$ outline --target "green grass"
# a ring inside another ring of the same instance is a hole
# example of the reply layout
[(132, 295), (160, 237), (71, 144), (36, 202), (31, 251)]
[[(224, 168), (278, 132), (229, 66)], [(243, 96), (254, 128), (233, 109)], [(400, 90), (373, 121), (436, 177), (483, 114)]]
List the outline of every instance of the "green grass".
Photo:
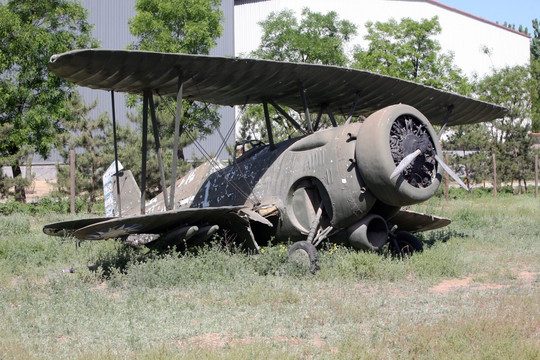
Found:
[[(286, 247), (282, 245), (267, 247), (262, 255), (256, 257), (215, 245), (203, 248), (197, 254), (181, 255), (173, 253), (158, 255), (125, 247), (115, 241), (78, 242), (74, 240), (49, 237), (40, 232), (44, 223), (72, 217), (65, 215), (34, 215), (13, 214), (0, 218), (0, 324), (0, 359), (64, 358), (74, 359), (117, 358), (140, 359), (243, 359), (264, 358), (287, 359), (370, 359), (393, 358), (492, 359), (504, 358), (537, 359), (540, 355), (540, 201), (530, 196), (502, 195), (496, 201), (488, 196), (459, 197), (447, 203), (442, 198), (435, 198), (412, 209), (453, 218), (453, 223), (447, 228), (422, 234), (425, 251), (405, 260), (333, 247), (320, 251), (320, 271), (314, 276), (286, 261)], [(73, 268), (74, 273), (61, 272)]]

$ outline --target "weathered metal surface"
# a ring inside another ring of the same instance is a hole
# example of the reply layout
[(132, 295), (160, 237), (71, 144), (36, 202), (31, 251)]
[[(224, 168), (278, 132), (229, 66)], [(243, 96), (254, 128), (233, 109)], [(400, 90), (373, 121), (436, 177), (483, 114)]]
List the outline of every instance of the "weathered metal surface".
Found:
[[(448, 125), (487, 121), (503, 115), (505, 110), (501, 107), (405, 81), (363, 71), (327, 66), (189, 55), (117, 50), (82, 50), (54, 56), (49, 66), (57, 75), (83, 86), (102, 89), (145, 94), (144, 107), (148, 107), (149, 92), (175, 96), (181, 82), (184, 98), (226, 105), (263, 102), (268, 119), (267, 103), (285, 105), (305, 114), (309, 121), (309, 107), (319, 109), (313, 129), (310, 120), (303, 137), (265, 146), (257, 146), (246, 152), (231, 165), (221, 168), (212, 160), (193, 170), (174, 184), (176, 191), (174, 210), (167, 212), (166, 197), (158, 196), (147, 204), (147, 215), (110, 219), (95, 219), (47, 225), (43, 230), (52, 236), (70, 232), (80, 239), (125, 238), (133, 234), (158, 234), (151, 238), (155, 246), (192, 246), (202, 243), (218, 230), (227, 232), (239, 242), (259, 250), (259, 239), (268, 242), (273, 235), (279, 241), (308, 239), (310, 244), (317, 245), (325, 239), (367, 249), (379, 249), (387, 240), (388, 230), (387, 223), (401, 231), (423, 231), (446, 226), (451, 220), (430, 215), (401, 210), (401, 206), (423, 201), (432, 196), (440, 183), (441, 163), (430, 159), (440, 153), (439, 140), (430, 123), (443, 124), (449, 108), (453, 109)], [(332, 109), (342, 114), (369, 115), (362, 123), (349, 123), (350, 115), (345, 125), (337, 126)], [(323, 112), (329, 114), (334, 128), (309, 133), (317, 129)], [(411, 153), (416, 154), (412, 160), (405, 160)], [(146, 110), (142, 119), (148, 120)], [(146, 153), (143, 149), (143, 167)]]
[(270, 100), (304, 113), (304, 104), (298, 88), (299, 82), (307, 92), (308, 107), (315, 108), (328, 105), (332, 110), (348, 114), (354, 99), (358, 102), (353, 114), (366, 116), (379, 109), (397, 103), (412, 104), (434, 124), (443, 125), (449, 106), (454, 108), (447, 125), (454, 125), (489, 121), (504, 116), (505, 108), (404, 80), (365, 71), (329, 66), (248, 59), (244, 59), (182, 54), (170, 54), (140, 51), (120, 50), (87, 49), (73, 51), (52, 56), (48, 67), (57, 75), (76, 84), (92, 88), (140, 94), (146, 89), (154, 89), (164, 96), (176, 96), (178, 89), (178, 76), (182, 71), (184, 83), (183, 98), (224, 105), (242, 105), (246, 103), (260, 103)]
[(184, 225), (213, 225), (237, 223), (245, 222), (245, 220), (235, 213), (242, 207), (235, 207), (225, 206), (221, 207), (198, 209), (183, 209), (162, 213), (150, 214), (130, 217), (118, 218), (100, 222), (79, 229), (72, 234), (79, 239), (90, 240), (95, 240), (122, 237), (137, 233), (148, 234), (162, 234)]
[(356, 123), (345, 126), (323, 130), (308, 136), (276, 144), (276, 149), (271, 151), (269, 146), (254, 149), (244, 155), (242, 160), (213, 174), (202, 184), (193, 201), (192, 207), (205, 207), (242, 205), (255, 208), (260, 205), (277, 207), (280, 215), (280, 220), (275, 229), (265, 229), (280, 238), (307, 236), (321, 200), (325, 206), (321, 222), (324, 227), (330, 225), (337, 229), (343, 229), (355, 223), (366, 214), (376, 201), (375, 197), (366, 189), (356, 167), (348, 160), (355, 157), (355, 140), (349, 136), (349, 132), (355, 134), (361, 131), (362, 124)]
[(398, 231), (419, 232), (438, 229), (446, 226), (450, 224), (451, 220), (447, 218), (440, 217), (433, 215), (420, 213), (408, 210), (400, 210), (398, 214), (389, 219), (390, 223), (398, 226)]
[[(224, 168), (219, 161), (214, 160), (211, 162), (206, 162), (199, 166), (191, 170), (185, 175), (176, 181), (175, 188), (175, 199), (174, 209), (188, 208), (191, 207), (194, 197), (197, 192), (208, 177), (217, 170)], [(163, 212), (167, 210), (162, 196), (158, 195), (146, 203), (146, 213), (154, 213)], [(138, 212), (130, 212), (129, 215), (133, 216), (138, 214)], [(170, 194), (171, 188), (169, 186), (167, 189)]]
[(95, 218), (91, 218), (72, 220), (48, 224), (43, 227), (43, 232), (48, 235), (55, 236), (61, 236), (65, 237), (70, 236), (77, 230), (84, 227), (94, 224), (110, 220), (116, 218), (112, 217), (97, 217)]
[[(137, 214), (140, 210), (140, 190), (130, 170), (123, 170), (118, 173), (119, 184), (120, 190), (120, 197), (121, 201), (118, 201), (118, 196), (115, 191), (112, 196), (115, 204), (122, 204), (122, 216), (128, 216), (131, 214)], [(116, 189), (117, 185), (116, 181), (117, 177), (114, 175), (112, 183), (113, 188)], [(117, 211), (114, 215), (120, 215)]]

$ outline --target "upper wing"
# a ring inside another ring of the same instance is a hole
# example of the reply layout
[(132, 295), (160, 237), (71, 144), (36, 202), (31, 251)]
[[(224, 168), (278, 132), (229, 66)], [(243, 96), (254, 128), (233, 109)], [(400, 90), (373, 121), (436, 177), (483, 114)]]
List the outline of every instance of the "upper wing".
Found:
[(452, 223), (450, 219), (427, 214), (420, 213), (408, 210), (400, 210), (398, 213), (389, 219), (392, 224), (397, 225), (399, 231), (420, 232), (442, 228)]
[(454, 125), (487, 121), (502, 117), (506, 110), (498, 106), (408, 81), (364, 71), (338, 67), (300, 63), (291, 63), (263, 60), (218, 57), (199, 55), (177, 54), (122, 50), (84, 49), (51, 56), (49, 68), (57, 75), (76, 84), (92, 88), (132, 93), (141, 93), (146, 90), (152, 90), (164, 96), (176, 96), (178, 89), (178, 76), (182, 73), (184, 98), (223, 105), (242, 105), (248, 103), (260, 103), (271, 100), (299, 111), (303, 111), (303, 102), (298, 86), (305, 88), (310, 107), (330, 106), (334, 110), (348, 114), (352, 103), (358, 98), (355, 115), (368, 115), (384, 107), (398, 103), (404, 103), (416, 107), (434, 124), (443, 124), (448, 107), (454, 106), (448, 125)]
[(86, 240), (96, 240), (121, 237), (133, 234), (162, 234), (184, 226), (193, 225), (215, 225), (229, 227), (246, 221), (237, 212), (243, 206), (225, 206), (223, 207), (193, 208), (180, 209), (173, 211), (129, 217), (117, 218), (97, 223), (83, 227), (75, 231), (73, 235), (79, 239)]

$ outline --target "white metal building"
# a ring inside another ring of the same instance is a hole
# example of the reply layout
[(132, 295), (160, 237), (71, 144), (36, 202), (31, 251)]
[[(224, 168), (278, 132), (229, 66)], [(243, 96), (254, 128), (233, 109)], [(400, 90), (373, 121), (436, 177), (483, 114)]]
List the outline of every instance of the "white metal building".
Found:
[[(308, 6), (311, 11), (323, 13), (334, 11), (338, 13), (339, 18), (353, 22), (358, 28), (358, 36), (350, 42), (366, 47), (366, 42), (363, 38), (367, 32), (364, 25), (368, 21), (379, 21), (384, 22), (392, 18), (399, 20), (406, 17), (416, 20), (437, 16), (443, 30), (438, 38), (444, 52), (454, 52), (456, 65), (470, 76), (476, 73), (480, 76), (487, 74), (494, 68), (526, 64), (529, 60), (529, 36), (490, 21), (431, 0), (337, 0), (333, 1), (323, 0), (235, 0), (234, 18), (235, 50), (236, 55), (247, 54), (258, 47), (262, 33), (259, 22), (267, 18), (270, 13), (290, 8), (299, 17), (303, 8)], [(489, 49), (490, 55), (486, 55), (482, 49)]]

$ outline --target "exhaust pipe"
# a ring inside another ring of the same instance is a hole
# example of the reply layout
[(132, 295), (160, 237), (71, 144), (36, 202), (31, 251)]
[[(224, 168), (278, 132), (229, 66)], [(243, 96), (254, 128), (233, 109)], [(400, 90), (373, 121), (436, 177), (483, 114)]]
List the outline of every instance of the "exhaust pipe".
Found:
[(373, 214), (369, 214), (360, 221), (347, 229), (346, 231), (349, 243), (353, 248), (361, 250), (378, 250), (388, 241), (388, 227), (385, 219), (378, 215)]

